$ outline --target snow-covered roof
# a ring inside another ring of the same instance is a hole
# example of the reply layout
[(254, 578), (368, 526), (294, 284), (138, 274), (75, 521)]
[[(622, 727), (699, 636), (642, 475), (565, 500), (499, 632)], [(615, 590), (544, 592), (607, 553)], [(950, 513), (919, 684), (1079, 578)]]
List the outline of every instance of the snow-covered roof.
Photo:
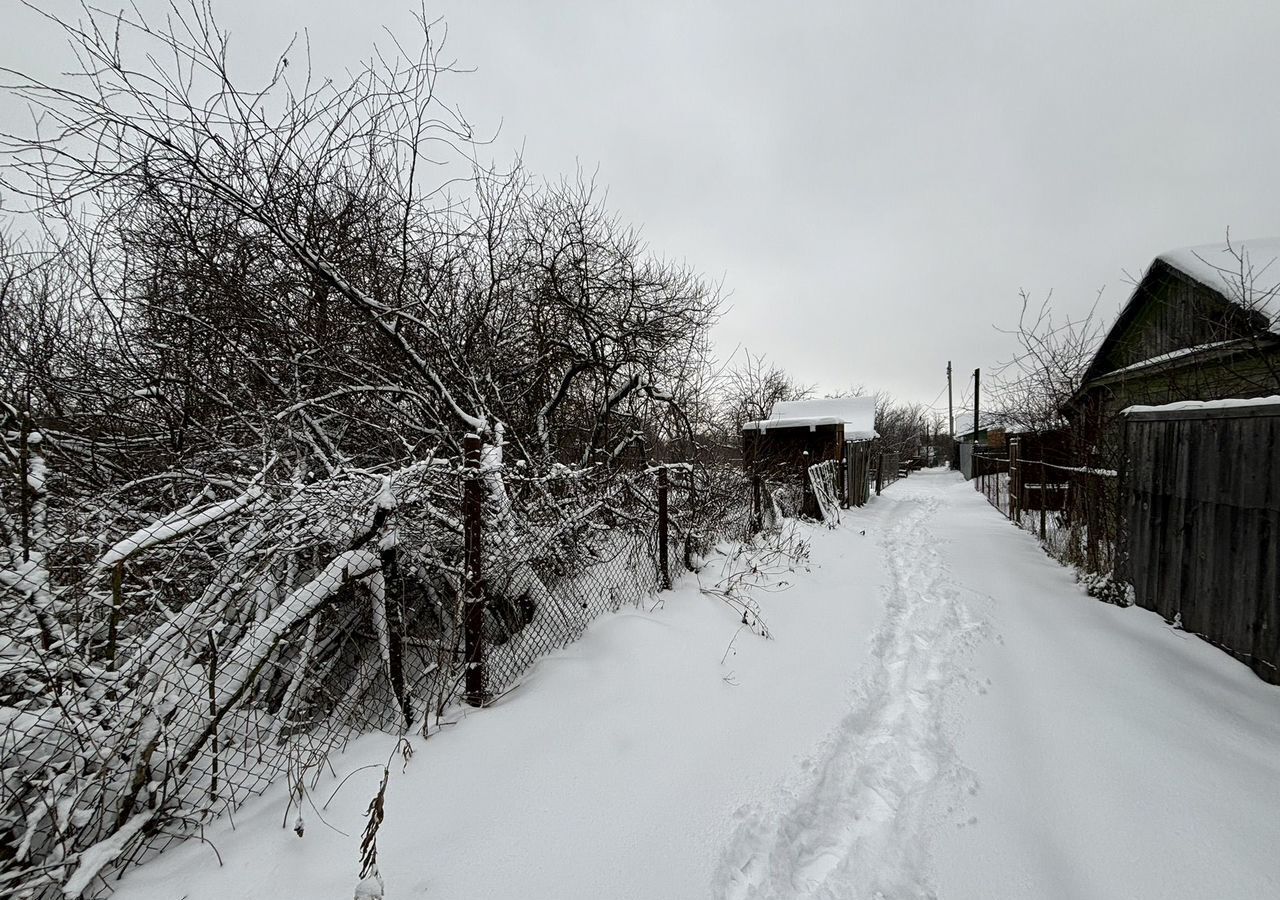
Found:
[[(1181, 357), (1165, 354), (1115, 369), (1105, 369), (1116, 341), (1131, 324), (1150, 296), (1143, 288), (1157, 264), (1166, 265), (1219, 294), (1228, 301), (1257, 312), (1265, 317), (1270, 331), (1280, 335), (1280, 238), (1258, 238), (1187, 247), (1163, 252), (1155, 258), (1100, 344), (1083, 378), (1083, 384), (1071, 402), (1081, 396), (1092, 381), (1102, 376), (1172, 361)], [(1195, 353), (1219, 348), (1211, 344), (1174, 352), (1183, 357), (1192, 357)]]
[(769, 418), (745, 423), (743, 429), (765, 431), (770, 429), (842, 424), (846, 441), (869, 440), (879, 437), (874, 428), (876, 407), (874, 397), (868, 396), (792, 401), (781, 401), (774, 404)]
[(1280, 334), (1280, 238), (1260, 238), (1203, 245), (1173, 250), (1160, 254), (1157, 258), (1235, 303), (1266, 315), (1269, 329)]
[(1268, 396), (1270, 397), (1239, 399), (1225, 399), (1202, 401), (1188, 400), (1153, 406), (1136, 405), (1123, 409), (1123, 414), (1142, 413), (1165, 413), (1246, 408), (1280, 407), (1280, 396)]

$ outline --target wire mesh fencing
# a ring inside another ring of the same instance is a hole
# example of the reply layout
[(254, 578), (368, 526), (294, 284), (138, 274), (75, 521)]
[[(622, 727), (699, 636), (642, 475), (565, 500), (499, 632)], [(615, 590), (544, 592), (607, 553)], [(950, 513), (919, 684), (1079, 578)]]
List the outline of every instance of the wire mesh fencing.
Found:
[(359, 733), (424, 729), (456, 701), (482, 704), (512, 688), (536, 658), (575, 639), (601, 613), (644, 603), (719, 541), (747, 539), (755, 527), (750, 479), (731, 469), (673, 465), (637, 471), (556, 467), (540, 472), (504, 464), (499, 448), (470, 443), (464, 459), (430, 459), (383, 471), (350, 471), (309, 482), (273, 478), (269, 466), (256, 476), (210, 482), (183, 501), (170, 480), (133, 484), (93, 499), (60, 496), (36, 440), (5, 484), (0, 557), (0, 861), (0, 897), (75, 896), (103, 891), (105, 879), (281, 780), (298, 804), (329, 754)]
[(1118, 471), (1087, 465), (1071, 465), (1034, 458), (1021, 458), (1018, 442), (1013, 440), (1005, 454), (990, 452), (973, 454), (974, 485), (992, 505), (1020, 527), (1035, 534), (1051, 557), (1077, 569), (1090, 594), (1110, 602), (1127, 603), (1128, 592), (1116, 575), (1124, 524)]
[(886, 487), (903, 477), (903, 469), (899, 451), (883, 451), (878, 456), (877, 466), (875, 474), (875, 488), (877, 495)]

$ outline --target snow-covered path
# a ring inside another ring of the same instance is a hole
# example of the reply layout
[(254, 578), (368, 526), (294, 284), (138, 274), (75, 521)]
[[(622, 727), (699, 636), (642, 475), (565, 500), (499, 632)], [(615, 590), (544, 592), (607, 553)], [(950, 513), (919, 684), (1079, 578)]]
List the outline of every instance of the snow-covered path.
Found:
[(939, 803), (952, 797), (967, 779), (955, 756), (947, 695), (966, 681), (967, 651), (982, 630), (945, 568), (928, 524), (941, 505), (937, 495), (912, 493), (895, 504), (879, 542), (888, 574), (885, 618), (872, 637), (869, 669), (854, 691), (849, 711), (813, 765), (815, 777), (797, 796), (787, 796), (781, 808), (758, 807), (746, 814), (726, 854), (720, 887), (725, 898), (851, 897), (856, 896), (914, 897), (931, 895), (927, 850)]
[[(926, 472), (899, 483), (835, 530), (811, 530), (813, 571), (795, 574), (791, 589), (759, 598), (774, 640), (744, 634), (730, 609), (686, 578), (655, 611), (627, 611), (598, 621), (580, 642), (541, 661), (518, 691), (428, 740), (415, 739), (413, 759), (393, 766), (378, 854), (389, 897), (506, 898), (953, 898), (1272, 897), (1280, 889), (1280, 689), (1263, 684), (1231, 658), (1142, 610), (1111, 607), (1086, 597), (1069, 575), (950, 472)], [(276, 790), (207, 832), (224, 860), (193, 841), (132, 873), (120, 886), (119, 898), (351, 897), (364, 810), (395, 741), (372, 735), (352, 747), (317, 791), (303, 840), (280, 827), (283, 793)]]

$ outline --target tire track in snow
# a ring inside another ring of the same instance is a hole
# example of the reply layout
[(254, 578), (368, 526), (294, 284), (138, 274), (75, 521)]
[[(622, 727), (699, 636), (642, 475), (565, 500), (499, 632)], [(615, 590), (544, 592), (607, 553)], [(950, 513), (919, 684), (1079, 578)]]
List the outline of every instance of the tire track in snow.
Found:
[(932, 834), (947, 807), (973, 780), (956, 758), (948, 694), (953, 686), (967, 682), (965, 659), (983, 629), (959, 597), (926, 526), (940, 505), (936, 496), (901, 491), (881, 542), (890, 576), (884, 621), (873, 637), (869, 669), (855, 691), (849, 712), (823, 747), (822, 758), (809, 764), (810, 783), (769, 810), (756, 805), (738, 811), (739, 824), (718, 870), (716, 894), (722, 900), (792, 900), (796, 898), (883, 898), (934, 897), (928, 860)]

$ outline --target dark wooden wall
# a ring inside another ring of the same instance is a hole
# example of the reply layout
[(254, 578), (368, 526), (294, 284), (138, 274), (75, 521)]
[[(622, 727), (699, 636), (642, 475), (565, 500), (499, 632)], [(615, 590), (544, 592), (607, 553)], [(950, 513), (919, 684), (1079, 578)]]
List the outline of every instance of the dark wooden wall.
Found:
[(841, 460), (843, 453), (844, 425), (818, 425), (811, 431), (809, 426), (787, 427), (775, 427), (762, 432), (752, 429), (744, 429), (742, 433), (744, 469), (748, 472), (776, 478), (802, 478), (809, 465), (828, 460)]
[(1265, 325), (1217, 293), (1160, 260), (1156, 260), (1135, 293), (1132, 311), (1100, 352), (1100, 368), (1095, 375), (1144, 361), (1160, 355), (1217, 341), (1247, 337)]
[(1125, 425), (1126, 465), (1123, 493), (1127, 519), (1122, 574), (1134, 587), (1136, 603), (1171, 620), (1180, 616), (1182, 627), (1231, 653), (1269, 682), (1280, 684), (1280, 460), (1280, 407), (1255, 407), (1129, 414)]

